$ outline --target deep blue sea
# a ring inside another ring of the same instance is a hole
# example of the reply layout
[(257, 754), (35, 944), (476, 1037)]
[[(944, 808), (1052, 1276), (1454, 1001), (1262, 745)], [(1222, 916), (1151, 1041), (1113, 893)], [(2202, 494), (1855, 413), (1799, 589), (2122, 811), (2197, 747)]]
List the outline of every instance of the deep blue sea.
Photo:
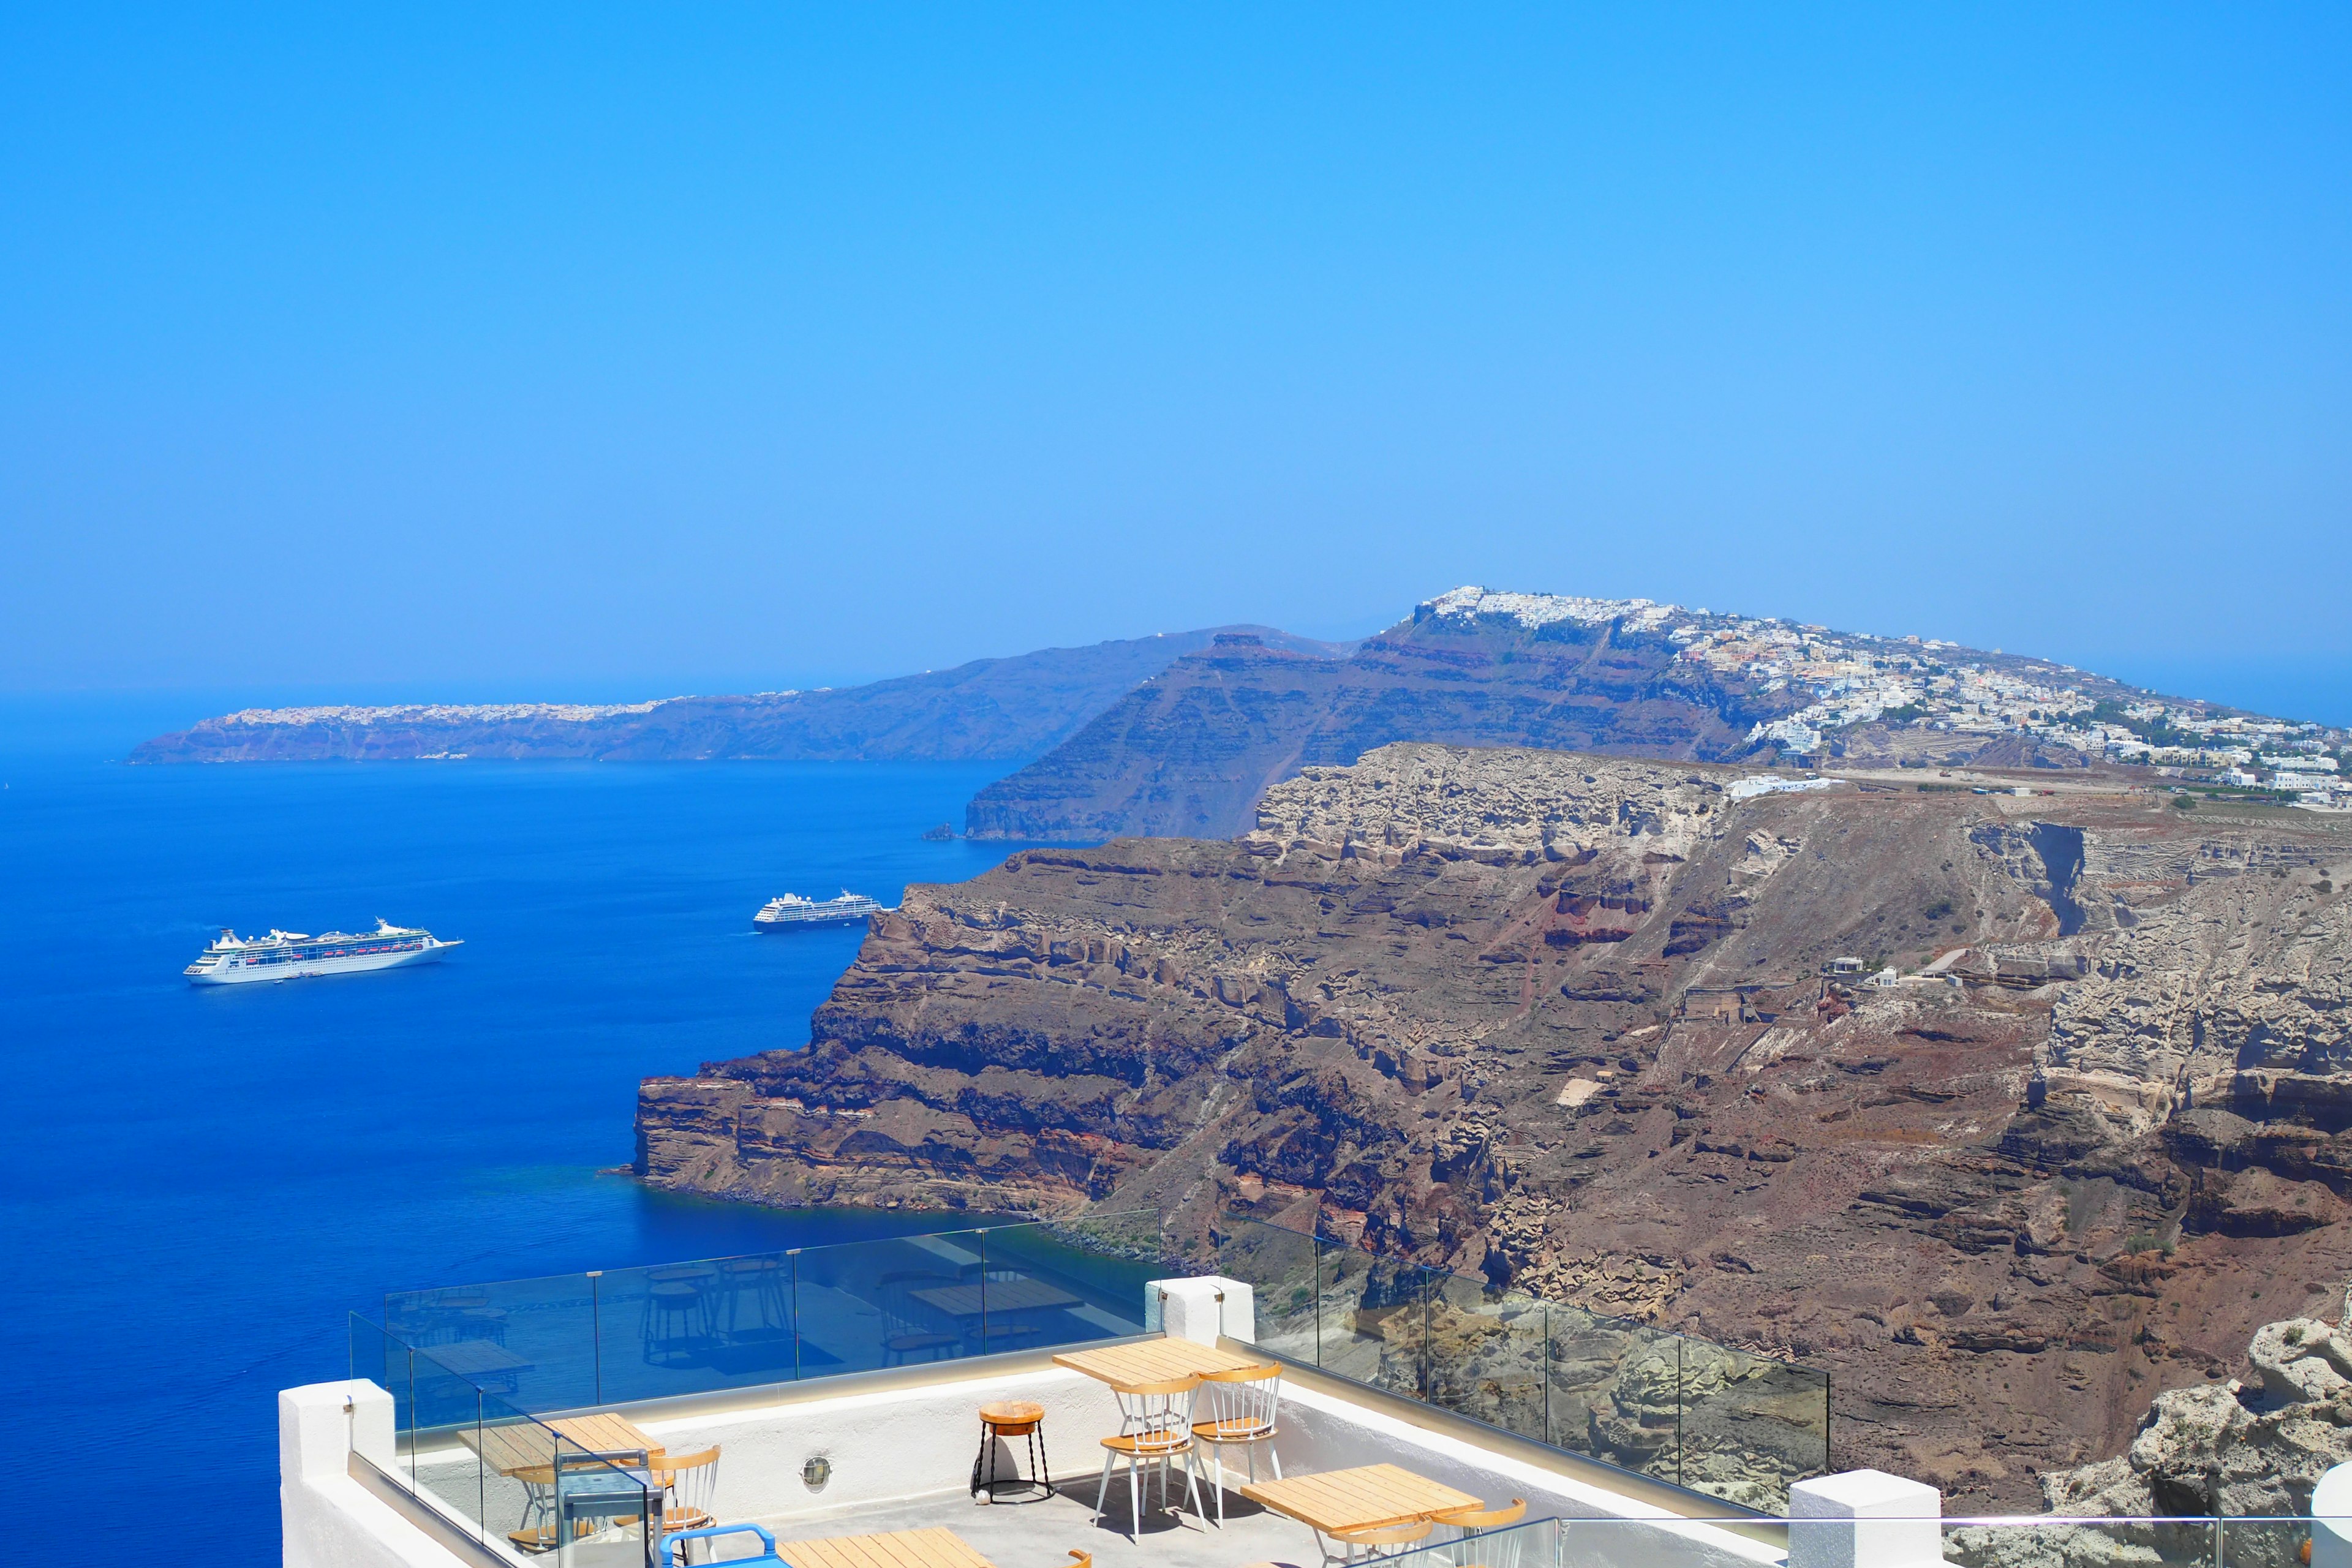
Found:
[[(653, 1195), (627, 1180), (635, 1080), (805, 1038), (810, 1014), (856, 952), (861, 928), (760, 937), (748, 924), (758, 904), (785, 889), (827, 897), (845, 886), (894, 902), (908, 881), (961, 880), (998, 862), (1005, 849), (920, 839), (1002, 768), (762, 764), (409, 764), (131, 768), (105, 761), (104, 728), (26, 722), (0, 737), (0, 918), (10, 952), (0, 1034), (6, 1075), (0, 1150), (0, 1439), (43, 1494), (70, 1504), (75, 1553), (168, 1538), (174, 1556), (248, 1564), (277, 1558), (275, 1391), (346, 1374), (346, 1312), (376, 1312), (385, 1289), (637, 1264), (932, 1227), (917, 1216), (772, 1211)], [(179, 972), (218, 928), (351, 929), (381, 915), (467, 944), (439, 966), (280, 984), (193, 989)]]

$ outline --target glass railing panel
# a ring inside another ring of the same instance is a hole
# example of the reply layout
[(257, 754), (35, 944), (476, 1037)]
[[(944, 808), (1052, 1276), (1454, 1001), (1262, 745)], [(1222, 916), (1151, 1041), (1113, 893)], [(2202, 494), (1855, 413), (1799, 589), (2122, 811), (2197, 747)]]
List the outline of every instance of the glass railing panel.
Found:
[(415, 1392), (414, 1351), (393, 1335), (355, 1313), (349, 1316), (350, 1376), (373, 1383), (391, 1394), (394, 1407), (392, 1437), (389, 1454), (367, 1454), (371, 1460), (388, 1465), (397, 1479), (415, 1489)]
[(1776, 1513), (1786, 1512), (1790, 1483), (1827, 1469), (1829, 1377), (1823, 1373), (1685, 1337), (1679, 1346), (1680, 1485), (1748, 1507)]
[[(1395, 1554), (1375, 1557), (1372, 1561), (1402, 1568), (1560, 1568), (1564, 1541), (1562, 1521), (1545, 1517), (1495, 1530), (1475, 1531), (1419, 1547), (1396, 1550)], [(1453, 1534), (1447, 1527), (1440, 1526), (1433, 1535)], [(1633, 1568), (1630, 1563), (1611, 1568)]]
[(561, 1436), (555, 1442), (548, 1512), (556, 1544), (548, 1555), (561, 1568), (646, 1568), (651, 1560), (651, 1536), (658, 1531), (660, 1496), (645, 1451), (592, 1451)]
[(796, 1258), (800, 1376), (814, 1377), (951, 1361), (980, 1352), (984, 1309), (980, 1279), (986, 1265), (978, 1231), (959, 1231), (802, 1249)]
[(561, 1440), (553, 1430), (507, 1402), (485, 1394), (476, 1447), (480, 1459), (482, 1538), (495, 1547), (501, 1543), (530, 1557), (551, 1552), (557, 1544), (554, 1511), (555, 1461)]
[(989, 1227), (977, 1235), (986, 1319), (983, 1346), (990, 1351), (1053, 1348), (1144, 1332), (1146, 1282), (1166, 1275), (1168, 1266), (1154, 1254), (1126, 1255), (1122, 1243), (1137, 1240), (1136, 1228), (1120, 1216), (1099, 1223), (1087, 1220)]
[(1572, 1306), (1552, 1302), (1547, 1313), (1546, 1408), (1550, 1444), (1618, 1467), (1680, 1484), (1678, 1336), (1626, 1321), (1598, 1315)]
[(1318, 1267), (1323, 1288), (1318, 1305), (1319, 1364), (1322, 1369), (1399, 1395), (1419, 1398), (1423, 1393), (1424, 1332), (1429, 1270), (1412, 1263), (1381, 1258), (1337, 1242), (1320, 1241)]
[(445, 1366), (422, 1350), (413, 1355), (415, 1382), (414, 1468), (415, 1493), (436, 1503), (442, 1510), (480, 1539), (483, 1520), (482, 1393), (468, 1378)]
[(596, 1399), (602, 1405), (791, 1381), (797, 1375), (794, 1305), (794, 1256), (780, 1251), (605, 1271), (595, 1279)]
[(1274, 1352), (1310, 1365), (1320, 1364), (1318, 1331), (1322, 1294), (1317, 1242), (1306, 1234), (1252, 1220), (1226, 1217), (1220, 1220), (1211, 1253), (1202, 1267), (1252, 1286), (1255, 1313), (1255, 1342)]
[[(2138, 1568), (2221, 1568), (2230, 1535), (2242, 1521), (2205, 1519), (2142, 1519), (2015, 1516), (1977, 1520), (1946, 1520), (1936, 1522), (1946, 1561), (1963, 1568), (2105, 1568), (2128, 1563)], [(2252, 1529), (2247, 1539), (2258, 1544), (2292, 1539), (2295, 1553), (2308, 1531), (2308, 1521), (2281, 1521), (2284, 1530)], [(1790, 1521), (1791, 1541), (1832, 1528), (1824, 1522)], [(2294, 1568), (2294, 1558), (2273, 1567)]]
[(1438, 1275), (1430, 1294), (1426, 1336), (1428, 1398), (1432, 1404), (1538, 1442), (1547, 1440), (1546, 1383), (1547, 1314), (1544, 1302), (1520, 1293), (1491, 1289), (1481, 1280), (1457, 1275)]
[(431, 1353), (449, 1369), (475, 1380), (485, 1391), (530, 1409), (578, 1408), (597, 1403), (599, 1279), (577, 1273), (444, 1289), (387, 1293), (385, 1328), (404, 1342)]

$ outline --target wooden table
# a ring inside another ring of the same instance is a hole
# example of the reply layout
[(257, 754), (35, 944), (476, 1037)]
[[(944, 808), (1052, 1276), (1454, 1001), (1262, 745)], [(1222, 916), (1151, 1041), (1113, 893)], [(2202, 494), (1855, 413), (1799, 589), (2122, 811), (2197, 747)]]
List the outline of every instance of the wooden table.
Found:
[(982, 1316), (984, 1307), (989, 1315), (1081, 1306), (1081, 1299), (1039, 1280), (1025, 1279), (990, 1283), (985, 1289), (976, 1283), (912, 1290), (912, 1298), (958, 1319)]
[(650, 1459), (663, 1454), (665, 1446), (617, 1415), (602, 1413), (583, 1416), (560, 1418), (538, 1423), (522, 1421), (484, 1426), (479, 1432), (460, 1431), (459, 1439), (480, 1453), (484, 1460), (501, 1474), (552, 1467), (555, 1445), (547, 1435), (549, 1427), (579, 1448), (599, 1453), (645, 1451)]
[(1179, 1338), (1165, 1337), (1127, 1344), (1055, 1354), (1054, 1364), (1084, 1373), (1124, 1393), (1139, 1386), (1262, 1364), (1265, 1360)]
[(1382, 1464), (1250, 1484), (1240, 1488), (1241, 1495), (1327, 1533), (1351, 1532), (1431, 1518), (1439, 1513), (1485, 1507), (1485, 1500), (1423, 1478), (1399, 1467)]
[(993, 1568), (992, 1564), (951, 1531), (943, 1527), (778, 1543), (778, 1553), (797, 1568)]

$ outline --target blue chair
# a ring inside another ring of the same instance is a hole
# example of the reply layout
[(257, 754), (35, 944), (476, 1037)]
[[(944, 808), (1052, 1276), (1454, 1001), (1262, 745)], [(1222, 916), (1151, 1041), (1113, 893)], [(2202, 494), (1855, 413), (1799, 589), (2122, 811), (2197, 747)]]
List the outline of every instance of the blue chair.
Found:
[(670, 1554), (671, 1544), (746, 1531), (758, 1535), (763, 1550), (755, 1556), (729, 1559), (729, 1563), (783, 1563), (777, 1552), (774, 1540), (768, 1529), (753, 1524), (733, 1524), (701, 1528), (663, 1534), (661, 1538), (661, 1561), (656, 1568), (680, 1568), (686, 1560), (684, 1553), (674, 1560)]

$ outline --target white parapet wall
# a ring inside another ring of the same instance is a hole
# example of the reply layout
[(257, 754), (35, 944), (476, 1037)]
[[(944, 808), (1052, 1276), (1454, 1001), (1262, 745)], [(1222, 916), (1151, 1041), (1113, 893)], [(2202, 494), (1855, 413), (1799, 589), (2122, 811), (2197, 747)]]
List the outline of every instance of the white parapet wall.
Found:
[(279, 1395), (282, 1561), (286, 1568), (450, 1568), (450, 1552), (350, 1476), (350, 1459), (355, 1451), (388, 1471), (394, 1465), (394, 1402), (391, 1394), (370, 1382), (360, 1380), (311, 1384), (282, 1391)]
[(1789, 1568), (1925, 1568), (1943, 1563), (1940, 1491), (1929, 1485), (1874, 1469), (1863, 1469), (1800, 1481), (1790, 1490)]

